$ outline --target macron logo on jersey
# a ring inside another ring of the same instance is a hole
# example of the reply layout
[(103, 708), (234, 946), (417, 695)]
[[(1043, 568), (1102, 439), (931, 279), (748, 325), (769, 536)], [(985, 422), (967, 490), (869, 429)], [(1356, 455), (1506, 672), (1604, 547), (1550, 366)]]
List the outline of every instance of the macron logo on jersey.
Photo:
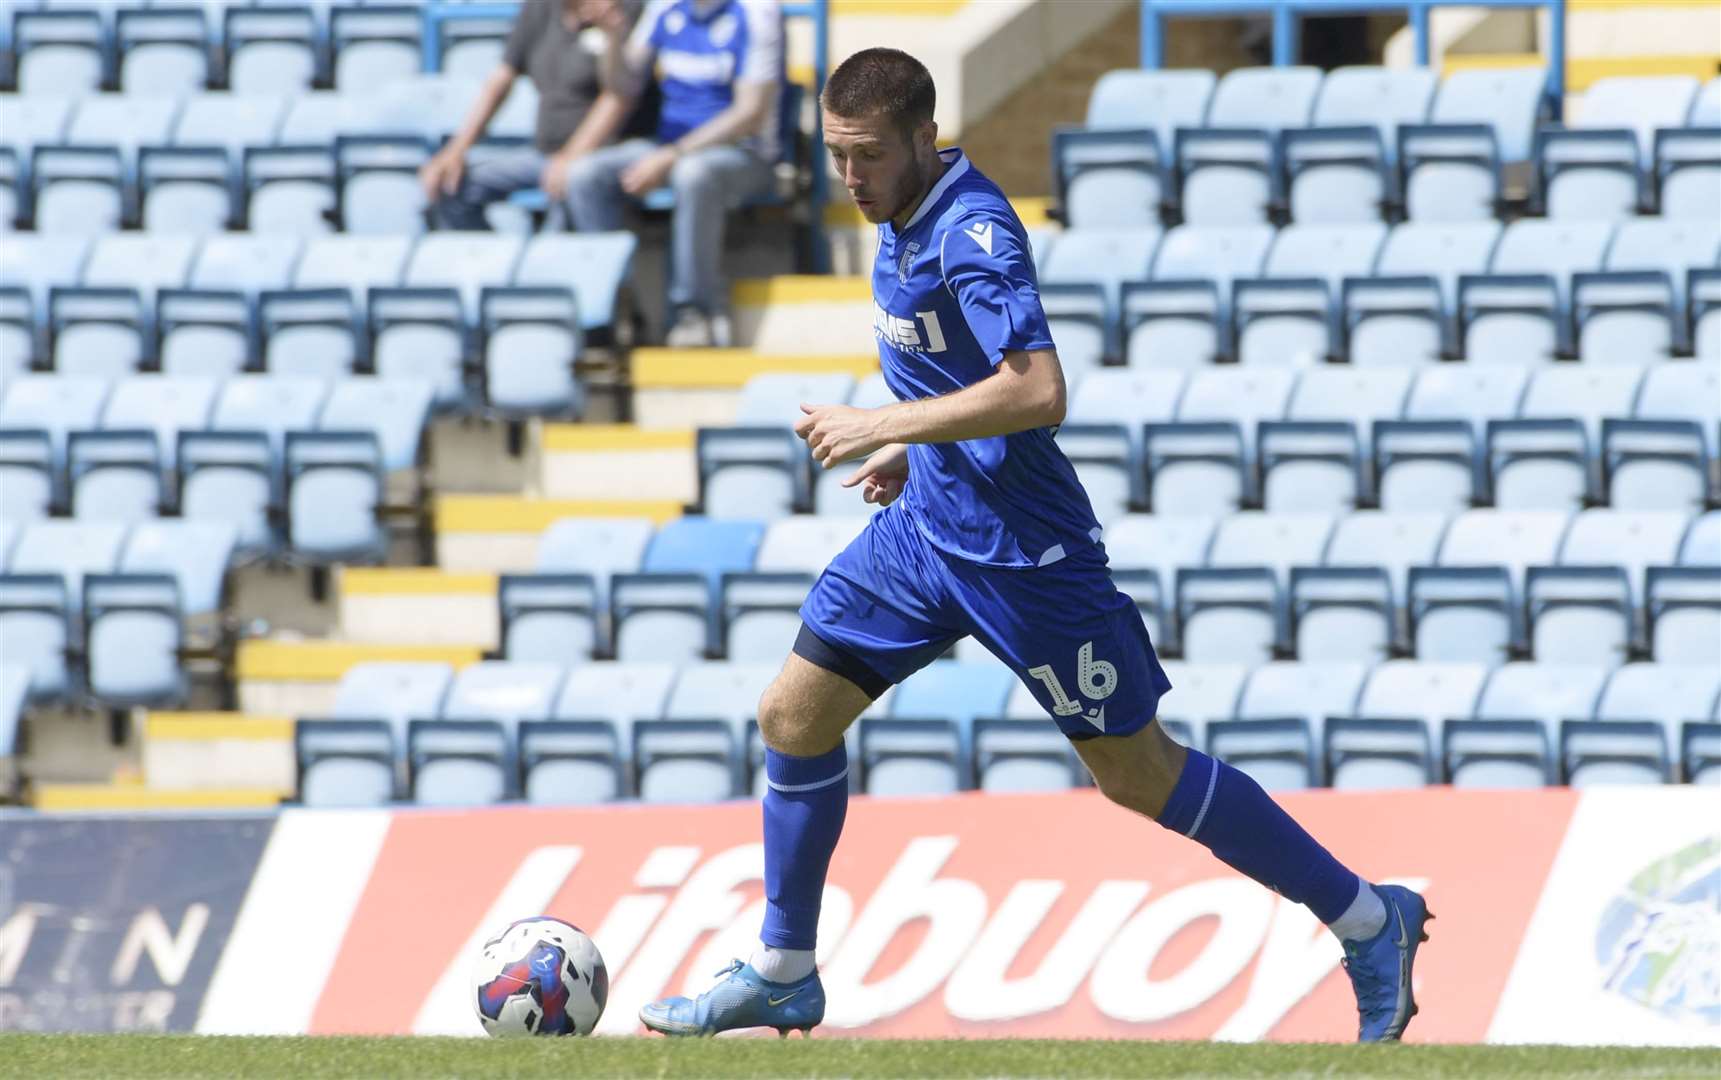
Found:
[(990, 256), (993, 254), (993, 226), (991, 222), (983, 221), (966, 227), (964, 231), (970, 237)]

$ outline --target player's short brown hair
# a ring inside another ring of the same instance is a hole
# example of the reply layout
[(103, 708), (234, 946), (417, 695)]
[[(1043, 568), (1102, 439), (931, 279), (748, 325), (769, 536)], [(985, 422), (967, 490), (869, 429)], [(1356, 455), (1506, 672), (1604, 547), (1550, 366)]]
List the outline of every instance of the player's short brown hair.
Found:
[(821, 97), (823, 107), (835, 116), (859, 118), (881, 113), (892, 121), (906, 134), (933, 117), (936, 101), (934, 82), (927, 68), (915, 58), (897, 49), (879, 47), (862, 50), (845, 59), (828, 78)]

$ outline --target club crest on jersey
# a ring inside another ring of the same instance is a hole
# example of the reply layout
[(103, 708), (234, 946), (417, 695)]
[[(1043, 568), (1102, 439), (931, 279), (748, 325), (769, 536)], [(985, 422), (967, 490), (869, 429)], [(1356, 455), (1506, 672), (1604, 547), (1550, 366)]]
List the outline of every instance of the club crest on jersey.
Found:
[(921, 245), (917, 242), (909, 242), (899, 259), (897, 272), (900, 284), (907, 285), (911, 266), (915, 257), (921, 249)]

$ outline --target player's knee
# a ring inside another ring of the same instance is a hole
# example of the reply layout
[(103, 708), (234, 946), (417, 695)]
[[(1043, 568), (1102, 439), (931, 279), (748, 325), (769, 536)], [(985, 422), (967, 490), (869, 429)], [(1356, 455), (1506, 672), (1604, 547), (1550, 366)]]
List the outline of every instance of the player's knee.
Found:
[(1083, 754), (1097, 785), (1110, 801), (1151, 818), (1157, 818), (1161, 814), (1180, 773), (1186, 752), (1155, 723), (1130, 736), (1108, 741), (1101, 753)]
[(761, 736), (766, 746), (786, 752), (792, 752), (804, 743), (806, 734), (803, 710), (793, 707), (789, 699), (791, 695), (778, 682), (768, 687), (760, 699), (757, 710), (757, 719)]

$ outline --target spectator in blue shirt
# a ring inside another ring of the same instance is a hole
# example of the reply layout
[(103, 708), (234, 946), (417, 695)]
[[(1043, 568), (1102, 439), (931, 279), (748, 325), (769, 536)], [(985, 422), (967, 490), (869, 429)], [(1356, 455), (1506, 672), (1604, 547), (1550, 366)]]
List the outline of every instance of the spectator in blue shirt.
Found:
[(622, 228), (625, 197), (642, 195), (668, 182), (675, 195), (669, 298), (673, 311), (667, 342), (674, 347), (729, 343), (725, 290), (720, 268), (727, 212), (771, 187), (777, 157), (777, 116), (783, 78), (783, 15), (776, 0), (652, 0), (627, 40), (610, 57), (606, 91), (592, 109), (592, 127), (605, 139), (620, 126), (654, 69), (662, 97), (656, 138), (636, 138), (585, 154), (563, 167), (547, 169), (544, 186), (553, 199), (567, 198), (575, 227), (583, 231)]

